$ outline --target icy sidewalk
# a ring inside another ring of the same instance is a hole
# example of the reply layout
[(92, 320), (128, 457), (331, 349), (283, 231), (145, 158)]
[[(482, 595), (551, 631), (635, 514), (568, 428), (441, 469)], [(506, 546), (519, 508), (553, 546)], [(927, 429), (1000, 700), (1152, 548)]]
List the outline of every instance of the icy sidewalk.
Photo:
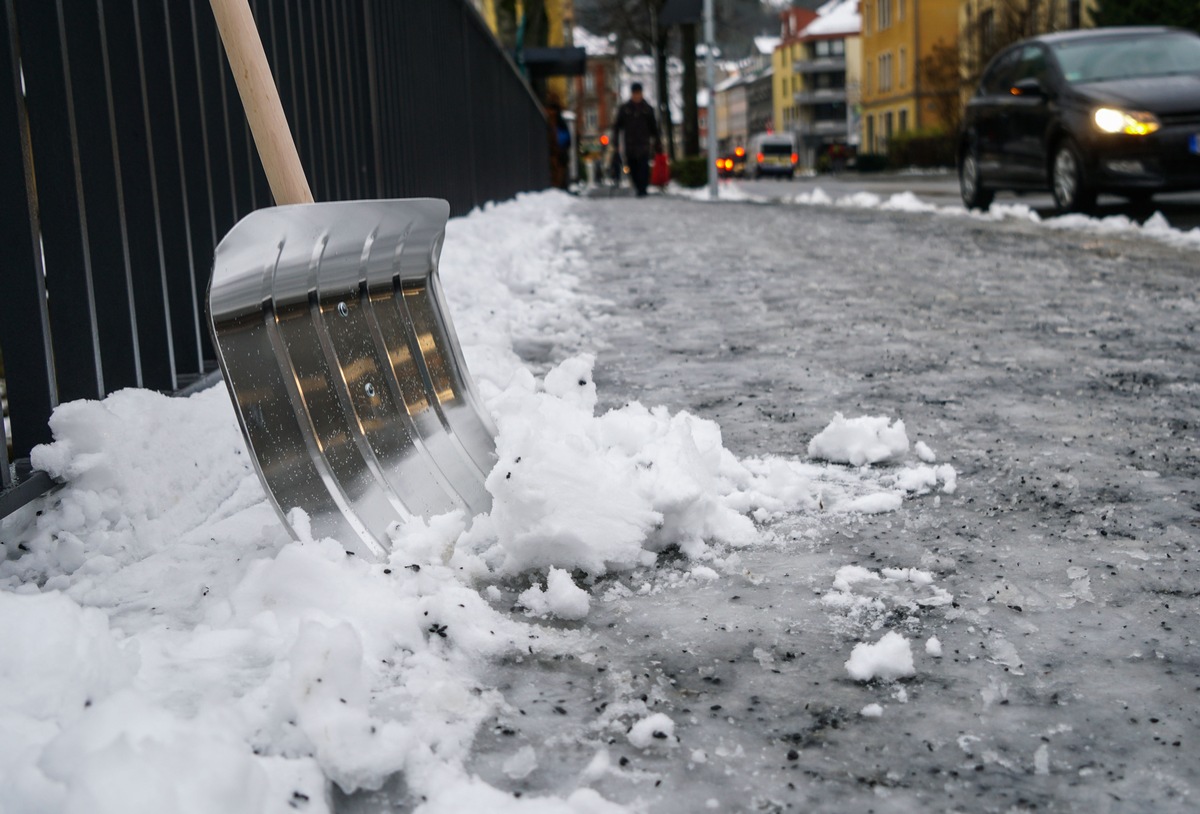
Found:
[[(1185, 810), (1197, 778), (1182, 744), (1194, 741), (1186, 623), (1197, 603), (1187, 587), (1189, 507), (1177, 497), (1194, 486), (1195, 357), (1178, 355), (1196, 313), (1190, 266), (1174, 251), (1108, 240), (1085, 246), (1017, 224), (958, 224), (913, 214), (623, 200), (574, 203), (546, 194), (452, 222), (442, 272), (473, 372), (501, 428), (500, 462), (489, 480), (497, 508), (471, 525), (452, 515), (399, 530), (391, 563), (357, 563), (331, 541), (287, 541), (250, 474), (224, 392), (178, 402), (135, 391), (63, 409), (42, 461), (70, 482), (51, 502), (5, 524), (0, 572), (0, 801), (14, 811), (324, 811), (571, 811), (1054, 810), (1131, 798), (1157, 810)], [(1168, 437), (1181, 450), (1159, 466), (1155, 446)]]
[[(599, 391), (679, 407), (719, 422), (733, 454), (800, 455), (834, 412), (898, 416), (959, 471), (958, 492), (909, 501), (899, 511), (850, 522), (808, 513), (768, 523), (781, 547), (740, 552), (741, 570), (703, 589), (618, 598), (592, 613), (614, 625), (608, 646), (660, 693), (658, 709), (674, 716), (683, 749), (703, 749), (707, 763), (663, 763), (666, 809), (697, 810), (707, 794), (723, 809), (819, 811), (1193, 811), (1198, 778), (1195, 555), (1200, 363), (1196, 354), (1196, 276), (1193, 252), (1115, 236), (1051, 231), (1030, 221), (986, 222), (850, 208), (707, 204), (653, 198), (642, 206), (595, 200), (585, 214), (594, 229), (591, 285), (616, 299), (595, 375)], [(857, 649), (894, 631), (909, 636), (915, 677), (864, 684), (853, 681), (843, 664), (868, 667), (889, 652)]]

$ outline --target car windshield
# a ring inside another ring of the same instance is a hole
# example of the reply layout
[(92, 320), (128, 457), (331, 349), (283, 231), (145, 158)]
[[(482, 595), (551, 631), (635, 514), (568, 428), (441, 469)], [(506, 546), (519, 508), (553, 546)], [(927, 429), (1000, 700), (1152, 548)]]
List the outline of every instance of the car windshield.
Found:
[(788, 143), (763, 143), (761, 147), (761, 152), (765, 155), (790, 155), (792, 151), (792, 146)]
[(1053, 48), (1066, 80), (1074, 84), (1190, 73), (1200, 73), (1200, 37), (1181, 32), (1175, 33), (1133, 37), (1110, 37), (1067, 41), (1055, 44)]

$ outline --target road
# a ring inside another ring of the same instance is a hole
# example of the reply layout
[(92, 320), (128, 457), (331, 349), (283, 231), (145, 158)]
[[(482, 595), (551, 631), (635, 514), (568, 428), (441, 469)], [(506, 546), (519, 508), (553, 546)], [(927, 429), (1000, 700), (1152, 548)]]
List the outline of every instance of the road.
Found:
[[(840, 197), (864, 190), (884, 197), (909, 190), (923, 200), (941, 206), (961, 206), (956, 175), (948, 172), (929, 175), (894, 173), (863, 175), (851, 173), (785, 180), (768, 179), (756, 180), (734, 180), (735, 184), (750, 194), (771, 198), (783, 198), (819, 187), (834, 197)], [(1125, 199), (1112, 196), (1102, 196), (1095, 214), (1099, 217), (1120, 214), (1143, 220), (1155, 211), (1161, 212), (1175, 228), (1188, 229), (1200, 227), (1200, 192), (1157, 196), (1152, 208), (1145, 211), (1133, 211)], [(999, 203), (1024, 203), (1044, 217), (1052, 217), (1057, 214), (1050, 193), (1033, 193), (1022, 195), (1002, 192), (996, 196)]]

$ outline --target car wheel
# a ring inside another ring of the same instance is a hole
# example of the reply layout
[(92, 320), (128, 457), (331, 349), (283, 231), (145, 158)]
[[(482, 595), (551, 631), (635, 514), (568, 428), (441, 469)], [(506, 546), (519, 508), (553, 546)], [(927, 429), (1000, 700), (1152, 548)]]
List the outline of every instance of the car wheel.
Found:
[(1096, 200), (1096, 193), (1088, 182), (1080, 150), (1072, 139), (1066, 137), (1056, 146), (1051, 171), (1051, 187), (1054, 199), (1058, 208), (1066, 212), (1086, 212), (1094, 207)]
[(964, 152), (959, 167), (960, 192), (965, 207), (969, 210), (977, 209), (985, 212), (990, 208), (995, 196), (994, 191), (986, 188), (982, 183), (980, 176), (978, 159), (974, 149), (969, 149)]

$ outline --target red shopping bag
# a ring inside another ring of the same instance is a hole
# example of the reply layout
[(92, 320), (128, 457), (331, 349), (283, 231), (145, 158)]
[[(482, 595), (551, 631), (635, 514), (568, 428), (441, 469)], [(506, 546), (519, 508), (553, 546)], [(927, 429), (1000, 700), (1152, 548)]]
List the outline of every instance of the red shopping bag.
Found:
[(651, 175), (651, 184), (660, 187), (664, 187), (670, 182), (670, 173), (669, 164), (666, 154), (659, 152), (654, 157)]

